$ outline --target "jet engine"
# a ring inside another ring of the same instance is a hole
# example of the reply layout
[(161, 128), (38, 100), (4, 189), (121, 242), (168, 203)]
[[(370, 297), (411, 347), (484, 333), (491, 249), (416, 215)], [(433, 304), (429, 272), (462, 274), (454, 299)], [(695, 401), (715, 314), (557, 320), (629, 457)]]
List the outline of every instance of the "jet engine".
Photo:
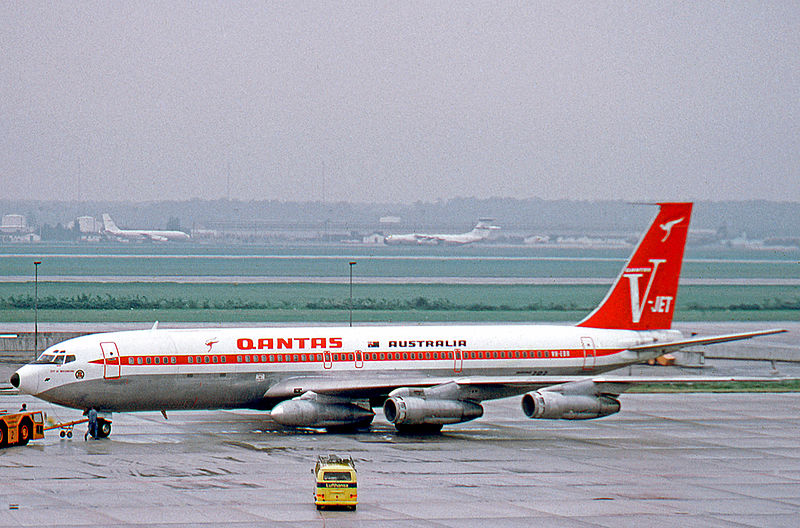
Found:
[(618, 400), (610, 396), (604, 395), (574, 394), (564, 394), (554, 391), (541, 390), (526, 393), (522, 399), (522, 408), (525, 415), (532, 419), (564, 419), (571, 420), (590, 419), (607, 416), (616, 413), (620, 410), (620, 404)]
[(443, 397), (445, 393), (437, 387), (429, 389), (413, 389), (403, 388), (393, 391), (385, 402), (383, 408), (386, 419), (396, 426), (417, 425), (427, 425), (438, 426), (463, 422), (475, 419), (483, 415), (483, 407), (475, 402)]
[(371, 423), (374, 417), (374, 412), (367, 406), (362, 406), (347, 400), (319, 395), (312, 392), (308, 392), (299, 397), (279, 403), (271, 410), (271, 417), (278, 423), (285, 426), (298, 427), (322, 427), (331, 428), (348, 426), (359, 427), (366, 427)]

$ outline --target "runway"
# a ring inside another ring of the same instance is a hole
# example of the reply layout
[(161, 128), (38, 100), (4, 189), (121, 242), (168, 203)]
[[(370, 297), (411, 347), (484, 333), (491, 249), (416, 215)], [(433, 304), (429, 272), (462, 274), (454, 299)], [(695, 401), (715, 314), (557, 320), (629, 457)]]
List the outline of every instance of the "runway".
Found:
[[(594, 421), (532, 421), (523, 417), (517, 398), (485, 403), (486, 416), (476, 421), (449, 427), (440, 437), (400, 437), (379, 413), (370, 433), (333, 435), (313, 431), (291, 434), (257, 411), (173, 412), (166, 422), (159, 413), (116, 414), (110, 439), (84, 442), (82, 429), (78, 438), (61, 440), (52, 430), (46, 439), (0, 451), (0, 526), (150, 525), (165, 526), (230, 525), (234, 526), (493, 527), (565, 526), (576, 527), (762, 527), (797, 526), (800, 501), (800, 393), (779, 394), (624, 394), (620, 414)], [(359, 472), (359, 504), (357, 512), (316, 511), (312, 502), (312, 468), (316, 455), (330, 452), (353, 455)], [(0, 409), (17, 409), (23, 401), (35, 409), (44, 405), (31, 397), (0, 393)], [(49, 413), (63, 419), (79, 416), (78, 412), (46, 406)]]

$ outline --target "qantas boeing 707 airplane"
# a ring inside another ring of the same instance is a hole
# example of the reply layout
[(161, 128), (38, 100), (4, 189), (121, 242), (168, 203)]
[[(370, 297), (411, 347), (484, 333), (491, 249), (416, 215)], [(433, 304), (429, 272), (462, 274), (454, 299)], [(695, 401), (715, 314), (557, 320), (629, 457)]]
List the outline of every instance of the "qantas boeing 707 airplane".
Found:
[(784, 332), (780, 329), (705, 337), (686, 337), (671, 328), (692, 203), (661, 203), (656, 217), (603, 300), (584, 320), (573, 326), (537, 325), (467, 325), (350, 327), (297, 327), (158, 329), (94, 334), (67, 340), (44, 351), (40, 357), (13, 374), (10, 382), (22, 392), (53, 403), (84, 410), (95, 408), (100, 414), (100, 435), (110, 434), (112, 412), (194, 409), (247, 408), (270, 410), (274, 421), (289, 427), (353, 428), (369, 426), (374, 417), (373, 408), (382, 406), (385, 418), (401, 431), (437, 431), (444, 425), (469, 421), (483, 415), (482, 401), (521, 395), (523, 414), (532, 419), (586, 419), (606, 416), (620, 411), (619, 395), (633, 383), (667, 380), (601, 374), (687, 347), (744, 339)]

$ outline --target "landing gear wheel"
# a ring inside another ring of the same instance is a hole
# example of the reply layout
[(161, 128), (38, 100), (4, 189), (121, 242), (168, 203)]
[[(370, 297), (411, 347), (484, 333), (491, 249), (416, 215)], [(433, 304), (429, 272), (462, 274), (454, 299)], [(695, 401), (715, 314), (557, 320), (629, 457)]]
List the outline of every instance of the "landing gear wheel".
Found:
[[(66, 434), (67, 438), (72, 438), (73, 434), (72, 431), (68, 431)], [(62, 438), (63, 436), (63, 431), (62, 433)]]
[(59, 434), (61, 438), (64, 438), (66, 436), (66, 432), (62, 430)]
[(104, 438), (108, 437), (111, 433), (111, 424), (112, 422), (103, 418), (98, 418), (97, 423), (98, 421), (97, 428), (97, 438)]

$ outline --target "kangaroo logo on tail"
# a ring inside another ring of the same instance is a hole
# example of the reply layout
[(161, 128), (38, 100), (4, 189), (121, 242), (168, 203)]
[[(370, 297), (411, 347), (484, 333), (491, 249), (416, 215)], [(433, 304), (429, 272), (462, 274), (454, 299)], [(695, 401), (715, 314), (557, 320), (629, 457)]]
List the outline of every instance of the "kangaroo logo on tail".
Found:
[(660, 228), (665, 231), (664, 237), (660, 242), (665, 242), (670, 235), (673, 227), (683, 221), (685, 217), (681, 217), (681, 218), (664, 223), (659, 225)]

